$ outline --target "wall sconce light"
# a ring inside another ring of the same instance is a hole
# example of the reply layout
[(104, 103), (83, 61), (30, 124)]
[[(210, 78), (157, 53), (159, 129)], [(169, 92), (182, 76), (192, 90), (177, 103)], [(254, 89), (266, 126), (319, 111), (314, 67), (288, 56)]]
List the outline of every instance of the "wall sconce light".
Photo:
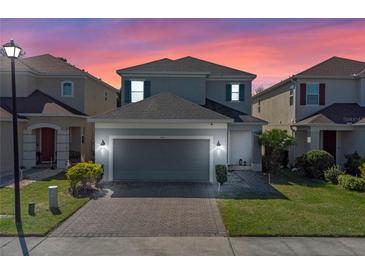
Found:
[(102, 142), (101, 141), (100, 146), (105, 146), (105, 143), (103, 139)]
[(222, 146), (221, 145), (219, 141), (219, 139), (216, 145), (218, 147)]

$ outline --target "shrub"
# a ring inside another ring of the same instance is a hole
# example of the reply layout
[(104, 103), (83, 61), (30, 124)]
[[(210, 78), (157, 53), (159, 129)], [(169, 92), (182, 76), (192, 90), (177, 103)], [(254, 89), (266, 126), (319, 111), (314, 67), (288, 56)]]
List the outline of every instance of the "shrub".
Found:
[(341, 185), (344, 189), (353, 190), (359, 190), (357, 191), (365, 190), (365, 179), (349, 175), (341, 175), (338, 177), (339, 185)]
[(365, 179), (365, 163), (361, 163), (363, 164), (359, 167), (360, 172), (360, 176), (364, 179)]
[(217, 181), (221, 184), (225, 183), (227, 180), (227, 167), (224, 165), (216, 165), (216, 177)]
[(79, 163), (68, 169), (66, 173), (67, 178), (70, 180), (70, 187), (73, 195), (76, 195), (83, 191), (87, 191), (91, 190), (93, 186), (95, 186), (98, 181), (102, 178), (103, 172), (102, 165), (90, 162), (82, 162), (84, 163)]
[(341, 175), (345, 174), (342, 170), (340, 166), (335, 165), (335, 166), (330, 167), (329, 169), (325, 170), (324, 175), (325, 180), (330, 182), (334, 184), (338, 184), (338, 176)]
[(287, 163), (285, 159), (285, 151), (287, 148), (295, 143), (295, 139), (288, 134), (286, 130), (276, 129), (273, 129), (266, 131), (257, 135), (259, 143), (263, 145), (265, 149), (265, 153), (263, 159), (263, 164), (264, 170), (272, 173), (276, 173), (279, 169), (281, 165), (287, 166)]
[(360, 173), (359, 167), (360, 167), (363, 162), (364, 164), (364, 159), (356, 152), (355, 152), (352, 154), (345, 155), (346, 161), (344, 165), (344, 166), (346, 173), (353, 175), (359, 175)]
[(306, 176), (313, 178), (323, 178), (324, 176), (324, 171), (328, 169), (334, 165), (334, 158), (332, 155), (327, 152), (323, 150), (311, 150), (304, 154), (300, 157), (297, 158), (297, 166), (303, 170)]

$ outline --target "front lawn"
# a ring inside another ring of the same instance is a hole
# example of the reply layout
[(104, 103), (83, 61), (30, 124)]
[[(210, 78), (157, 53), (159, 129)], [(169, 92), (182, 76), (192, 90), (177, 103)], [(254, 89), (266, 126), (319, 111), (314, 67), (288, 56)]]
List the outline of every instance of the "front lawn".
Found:
[[(88, 201), (88, 198), (75, 198), (68, 194), (69, 181), (64, 178), (55, 178), (50, 180), (38, 181), (26, 186), (21, 187), (21, 197), (22, 229), (25, 235), (31, 235), (42, 236), (46, 234), (67, 218)], [(0, 188), (0, 215), (14, 215), (14, 189), (6, 187), (7, 188)], [(9, 218), (0, 218), (0, 235), (16, 235), (18, 234), (15, 222), (15, 217)], [(48, 186), (58, 185), (58, 196), (60, 212), (52, 213), (48, 207)], [(36, 215), (32, 216), (28, 215), (28, 202), (36, 202)]]
[(260, 236), (258, 235), (273, 236), (365, 236), (365, 193), (355, 192), (345, 190), (338, 186), (318, 180), (312, 180), (297, 176), (289, 172), (285, 172), (277, 178), (274, 178), (272, 186), (283, 194), (288, 199), (262, 199), (258, 198), (250, 199), (218, 199), (218, 203), (226, 228), (231, 236)]

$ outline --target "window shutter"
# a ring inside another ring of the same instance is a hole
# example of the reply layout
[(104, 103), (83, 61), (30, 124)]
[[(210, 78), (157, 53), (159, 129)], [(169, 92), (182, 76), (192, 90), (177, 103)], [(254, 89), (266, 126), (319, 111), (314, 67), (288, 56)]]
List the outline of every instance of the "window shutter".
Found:
[(300, 105), (306, 105), (306, 85), (305, 83), (301, 83), (300, 86)]
[(131, 101), (131, 81), (129, 80), (125, 80), (124, 83), (124, 103), (130, 103)]
[(245, 86), (244, 84), (240, 84), (239, 87), (239, 101), (244, 101), (245, 99)]
[(231, 84), (226, 84), (226, 101), (231, 101)]
[(149, 81), (144, 81), (144, 98), (147, 98), (151, 96), (151, 82)]
[(319, 84), (319, 105), (325, 105), (325, 85), (326, 84), (323, 83)]

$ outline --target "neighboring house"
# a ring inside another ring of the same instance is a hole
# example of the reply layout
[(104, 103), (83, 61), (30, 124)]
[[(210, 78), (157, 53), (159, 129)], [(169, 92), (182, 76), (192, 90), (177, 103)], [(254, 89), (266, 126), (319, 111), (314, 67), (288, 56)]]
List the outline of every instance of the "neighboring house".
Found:
[(312, 149), (323, 149), (335, 156), (337, 164), (343, 164), (345, 160), (344, 155), (352, 153), (356, 151), (365, 157), (365, 62), (337, 57), (333, 57), (289, 78), (253, 96), (253, 115), (268, 121), (267, 129), (274, 128), (286, 129), (296, 137), (296, 145), (289, 151), (289, 158), (293, 164), (295, 158)]
[[(99, 79), (80, 69), (68, 63), (63, 59), (47, 54), (37, 56), (16, 60), (16, 75), (18, 126), (19, 152), (20, 165), (29, 168), (39, 165), (47, 166), (52, 164), (60, 168), (64, 168), (68, 160), (74, 162), (94, 159), (94, 125), (87, 121), (88, 116), (106, 112), (116, 107), (117, 90)], [(13, 170), (12, 114), (10, 60), (5, 57), (0, 57), (0, 124), (1, 138), (0, 149), (1, 154), (0, 165), (1, 175), (10, 174)]]
[(234, 168), (261, 170), (261, 148), (258, 144), (256, 134), (262, 130), (262, 126), (265, 122), (251, 116), (251, 83), (256, 75), (191, 57), (186, 57), (177, 60), (163, 59), (140, 65), (118, 70), (117, 72), (122, 78), (122, 88), (121, 92), (122, 106), (114, 111), (93, 117), (89, 120), (95, 122), (96, 161), (104, 165), (105, 177), (109, 180), (123, 180), (208, 181), (214, 181), (216, 164), (227, 164)]

